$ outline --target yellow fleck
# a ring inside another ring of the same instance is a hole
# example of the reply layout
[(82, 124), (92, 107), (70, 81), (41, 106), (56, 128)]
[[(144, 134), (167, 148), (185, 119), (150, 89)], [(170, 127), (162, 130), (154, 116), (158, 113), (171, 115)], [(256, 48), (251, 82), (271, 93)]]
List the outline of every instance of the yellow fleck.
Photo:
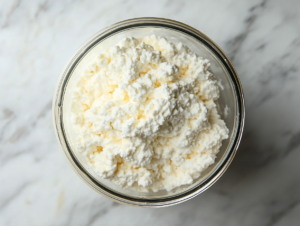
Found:
[(59, 197), (58, 198), (57, 211), (57, 215), (59, 215), (60, 211), (64, 201), (64, 191), (63, 189), (60, 193)]

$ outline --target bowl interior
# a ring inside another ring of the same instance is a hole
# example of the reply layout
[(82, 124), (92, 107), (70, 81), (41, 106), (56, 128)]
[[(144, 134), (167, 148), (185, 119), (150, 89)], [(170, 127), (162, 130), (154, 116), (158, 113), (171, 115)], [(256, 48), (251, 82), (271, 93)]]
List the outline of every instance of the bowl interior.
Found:
[[(222, 164), (232, 149), (238, 128), (237, 117), (238, 113), (237, 96), (238, 95), (231, 77), (223, 63), (218, 59), (214, 53), (206, 44), (195, 38), (181, 31), (163, 27), (147, 27), (140, 26), (119, 31), (105, 38), (94, 42), (79, 59), (73, 70), (69, 76), (67, 82), (64, 87), (64, 92), (62, 100), (62, 124), (67, 142), (78, 164), (80, 164), (87, 174), (100, 184), (110, 190), (121, 195), (137, 199), (141, 199), (152, 200), (170, 198), (170, 197), (180, 195), (193, 189), (197, 186), (200, 186), (214, 174)], [(169, 192), (163, 190), (156, 192), (138, 192), (128, 189), (121, 188), (109, 181), (102, 179), (92, 170), (87, 167), (87, 162), (80, 154), (75, 151), (74, 146), (76, 139), (76, 134), (70, 121), (71, 107), (71, 102), (74, 88), (77, 83), (86, 64), (94, 58), (96, 54), (114, 45), (123, 38), (128, 36), (139, 37), (149, 36), (153, 34), (165, 37), (174, 43), (181, 42), (189, 47), (193, 51), (199, 55), (210, 60), (212, 69), (215, 76), (221, 83), (224, 88), (220, 90), (219, 107), (219, 112), (226, 124), (230, 132), (228, 139), (223, 141), (222, 146), (214, 164), (207, 168), (198, 179), (194, 180), (193, 184), (179, 187)]]

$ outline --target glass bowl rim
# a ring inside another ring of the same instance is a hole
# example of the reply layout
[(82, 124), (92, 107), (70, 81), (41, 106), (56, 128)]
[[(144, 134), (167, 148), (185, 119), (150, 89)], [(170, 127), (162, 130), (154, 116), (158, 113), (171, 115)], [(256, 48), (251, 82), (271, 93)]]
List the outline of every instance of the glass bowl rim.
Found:
[[(201, 32), (190, 26), (177, 21), (163, 18), (151, 17), (140, 17), (121, 21), (114, 24), (101, 30), (83, 44), (75, 53), (68, 62), (61, 75), (55, 91), (52, 108), (53, 110), (53, 120), (56, 136), (63, 152), (69, 163), (78, 176), (92, 188), (99, 193), (112, 200), (120, 203), (134, 206), (147, 207), (165, 207), (181, 203), (190, 199), (198, 195), (203, 192), (215, 183), (223, 174), (229, 166), (235, 155), (242, 137), (244, 127), (245, 115), (245, 109), (244, 96), (242, 86), (238, 76), (233, 66), (228, 58), (218, 45), (217, 45), (209, 38)], [(65, 89), (73, 70), (84, 55), (100, 41), (120, 31), (137, 27), (147, 27), (153, 27), (168, 28), (182, 32), (195, 38), (209, 48), (222, 63), (228, 72), (235, 89), (237, 104), (237, 124), (235, 134), (231, 145), (231, 149), (227, 150), (226, 157), (217, 169), (204, 180), (193, 188), (174, 196), (158, 199), (134, 198), (120, 194), (109, 189), (97, 182), (81, 165), (77, 160), (72, 151), (67, 141), (65, 132), (63, 126), (62, 109), (62, 105)]]

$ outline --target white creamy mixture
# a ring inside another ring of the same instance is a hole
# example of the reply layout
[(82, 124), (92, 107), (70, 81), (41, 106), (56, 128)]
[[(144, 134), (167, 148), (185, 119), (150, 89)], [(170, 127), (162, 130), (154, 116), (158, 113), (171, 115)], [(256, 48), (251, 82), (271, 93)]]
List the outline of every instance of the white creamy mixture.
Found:
[(216, 102), (219, 97), (219, 86), (212, 73), (209, 61), (198, 56), (182, 43), (175, 44), (162, 37), (152, 36), (137, 39), (130, 37), (120, 41), (117, 45), (98, 55), (95, 59), (83, 72), (74, 92), (72, 103), (72, 122), (76, 128), (78, 135), (76, 147), (79, 152), (86, 157), (89, 165), (101, 178), (107, 179), (122, 187), (142, 191), (156, 191), (164, 189), (168, 191), (179, 186), (192, 183), (209, 165), (213, 164), (223, 140), (228, 138), (229, 131), (217, 111)]

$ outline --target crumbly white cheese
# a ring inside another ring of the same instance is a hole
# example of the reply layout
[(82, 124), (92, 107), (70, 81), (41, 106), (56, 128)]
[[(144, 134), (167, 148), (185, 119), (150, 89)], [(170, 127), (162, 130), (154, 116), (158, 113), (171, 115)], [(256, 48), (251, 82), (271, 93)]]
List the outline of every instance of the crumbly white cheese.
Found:
[(156, 191), (164, 189), (168, 191), (176, 187), (192, 183), (209, 165), (213, 164), (223, 140), (228, 138), (229, 131), (218, 113), (215, 103), (219, 97), (219, 86), (212, 73), (209, 60), (199, 57), (186, 46), (181, 43), (175, 44), (162, 37), (151, 36), (138, 39), (130, 37), (126, 38), (113, 47), (99, 54), (83, 72), (74, 92), (72, 103), (72, 122), (78, 132), (78, 136), (76, 149), (87, 158), (89, 166), (101, 177), (109, 180), (122, 187), (142, 191)]

